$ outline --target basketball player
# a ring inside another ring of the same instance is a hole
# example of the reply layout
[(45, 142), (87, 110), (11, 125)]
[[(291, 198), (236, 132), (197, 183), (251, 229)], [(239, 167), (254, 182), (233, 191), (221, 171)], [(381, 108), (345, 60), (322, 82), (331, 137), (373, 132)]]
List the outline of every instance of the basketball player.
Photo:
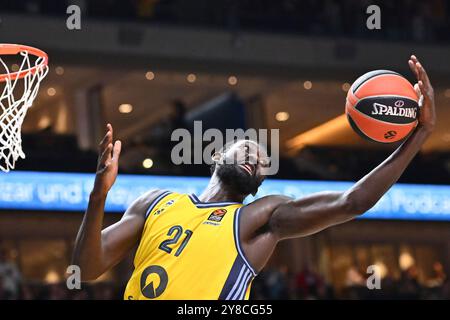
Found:
[[(137, 246), (134, 262), (134, 271), (127, 285), (124, 295), (124, 299), (249, 299), (251, 281), (263, 268), (280, 240), (308, 236), (324, 229), (353, 219), (369, 210), (399, 178), (433, 130), (436, 121), (433, 89), (425, 70), (415, 56), (410, 56), (409, 65), (419, 81), (415, 87), (420, 99), (419, 123), (413, 134), (387, 159), (345, 192), (322, 192), (299, 199), (294, 199), (281, 195), (266, 196), (244, 206), (242, 202), (247, 195), (256, 193), (264, 178), (264, 169), (268, 163), (263, 151), (256, 143), (242, 140), (228, 146), (213, 156), (214, 164), (213, 172), (208, 186), (200, 196), (180, 194), (165, 190), (152, 190), (140, 197), (128, 208), (120, 221), (103, 230), (102, 225), (106, 197), (117, 176), (121, 142), (117, 140), (113, 145), (113, 129), (108, 123), (106, 135), (100, 145), (100, 154), (94, 187), (90, 197), (89, 204), (77, 238), (74, 253), (74, 264), (80, 266), (83, 281), (95, 279), (115, 265)], [(232, 164), (227, 164), (230, 159), (237, 160)]]

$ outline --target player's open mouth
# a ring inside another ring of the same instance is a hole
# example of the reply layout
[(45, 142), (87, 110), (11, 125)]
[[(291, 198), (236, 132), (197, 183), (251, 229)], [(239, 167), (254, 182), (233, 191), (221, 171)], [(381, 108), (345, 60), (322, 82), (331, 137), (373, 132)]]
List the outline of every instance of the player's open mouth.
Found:
[(238, 165), (248, 173), (251, 175), (253, 175), (254, 169), (255, 171), (255, 166), (251, 164), (247, 163), (243, 164)]

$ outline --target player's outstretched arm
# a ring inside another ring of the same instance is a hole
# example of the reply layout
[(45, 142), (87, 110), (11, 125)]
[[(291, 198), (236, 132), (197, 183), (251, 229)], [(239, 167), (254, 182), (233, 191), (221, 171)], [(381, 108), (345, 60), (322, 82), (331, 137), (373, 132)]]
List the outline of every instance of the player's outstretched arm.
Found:
[(434, 92), (426, 72), (423, 67), (415, 56), (410, 56), (409, 65), (419, 82), (414, 86), (420, 97), (420, 109), (418, 126), (412, 135), (399, 148), (377, 167), (359, 181), (351, 188), (345, 192), (325, 192), (311, 195), (301, 199), (282, 201), (274, 210), (269, 219), (269, 226), (279, 239), (308, 235), (319, 231), (330, 226), (348, 221), (364, 213), (374, 206), (378, 201), (398, 179), (434, 129), (436, 120), (434, 98)]
[(105, 204), (107, 195), (117, 176), (118, 168), (118, 161), (121, 149), (121, 143), (117, 140), (113, 145), (113, 131), (112, 126), (108, 124), (106, 134), (99, 146), (99, 157), (94, 187), (90, 195), (89, 204), (76, 239), (72, 264), (78, 265), (81, 270), (82, 281), (92, 280), (96, 278), (119, 262), (138, 242), (145, 220), (145, 211), (153, 198), (157, 196), (157, 191), (149, 192), (135, 201), (127, 210), (121, 220), (102, 231)]

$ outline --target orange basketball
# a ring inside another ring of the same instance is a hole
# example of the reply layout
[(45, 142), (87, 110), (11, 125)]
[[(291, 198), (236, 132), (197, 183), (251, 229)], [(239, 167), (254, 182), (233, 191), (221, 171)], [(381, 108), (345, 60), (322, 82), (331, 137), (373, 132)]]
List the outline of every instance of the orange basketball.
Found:
[(386, 70), (375, 70), (367, 73), (358, 78), (352, 85), (347, 94), (345, 111), (349, 122), (352, 127), (359, 135), (372, 141), (384, 143), (390, 143), (402, 140), (409, 135), (416, 126), (418, 122), (417, 117), (419, 109), (418, 104), (418, 98), (413, 86), (410, 82), (401, 75), (395, 72)]

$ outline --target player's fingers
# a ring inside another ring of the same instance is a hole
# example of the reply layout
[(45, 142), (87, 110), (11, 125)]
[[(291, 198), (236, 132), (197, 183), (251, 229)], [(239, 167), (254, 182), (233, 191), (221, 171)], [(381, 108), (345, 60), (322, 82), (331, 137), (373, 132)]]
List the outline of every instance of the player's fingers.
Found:
[(118, 140), (114, 143), (113, 151), (112, 160), (113, 161), (117, 162), (120, 156), (121, 150), (121, 142), (122, 141)]
[(418, 59), (414, 54), (410, 56), (410, 60), (412, 61), (414, 66), (420, 61)]
[(417, 69), (419, 73), (419, 77), (421, 81), (422, 81), (425, 86), (426, 87), (430, 86), (430, 81), (426, 72), (424, 68), (420, 62), (417, 62), (416, 65)]
[(411, 58), (408, 62), (408, 64), (411, 70), (416, 77), (418, 80), (419, 78), (419, 74), (416, 66), (413, 60)]
[(113, 128), (111, 124), (109, 123), (108, 122), (107, 127), (109, 132), (111, 132), (111, 140), (113, 139), (113, 135), (114, 131), (113, 133)]
[(102, 154), (99, 160), (99, 167), (104, 167), (106, 163), (110, 161), (111, 157), (111, 152), (113, 148), (113, 145), (110, 143), (105, 149)]
[(414, 89), (418, 98), (420, 98), (421, 94), (422, 96), (421, 90), (418, 83), (417, 82), (414, 86)]
[(102, 154), (107, 145), (112, 142), (112, 132), (108, 126), (110, 125), (108, 123), (107, 127), (107, 131), (105, 135), (99, 144), (99, 153)]
[[(421, 80), (420, 82), (419, 80), (418, 85), (422, 93), (421, 99), (424, 101), (428, 101), (433, 100), (433, 94), (434, 96), (433, 90), (430, 86), (426, 86)], [(427, 103), (426, 105), (432, 105)]]
[(102, 152), (106, 146), (110, 143), (111, 137), (111, 133), (112, 132), (108, 131), (103, 138), (99, 144), (99, 151), (101, 151)]
[(422, 82), (424, 81), (419, 81), (418, 84), (419, 87), (421, 92), (424, 97), (425, 98), (429, 98), (428, 92), (426, 87), (424, 83)]
[(419, 78), (419, 82), (422, 82), (422, 87), (419, 83), (419, 88), (420, 86), (421, 90), (424, 83), (424, 79), (423, 70), (421, 67), (420, 63), (417, 62), (416, 65), (417, 71), (418, 69)]
[(419, 83), (420, 81), (414, 85), (414, 88), (416, 92), (417, 95), (418, 93), (418, 99), (419, 97), (418, 103), (419, 107), (421, 107), (423, 106), (424, 94), (422, 94), (422, 89), (420, 87)]

